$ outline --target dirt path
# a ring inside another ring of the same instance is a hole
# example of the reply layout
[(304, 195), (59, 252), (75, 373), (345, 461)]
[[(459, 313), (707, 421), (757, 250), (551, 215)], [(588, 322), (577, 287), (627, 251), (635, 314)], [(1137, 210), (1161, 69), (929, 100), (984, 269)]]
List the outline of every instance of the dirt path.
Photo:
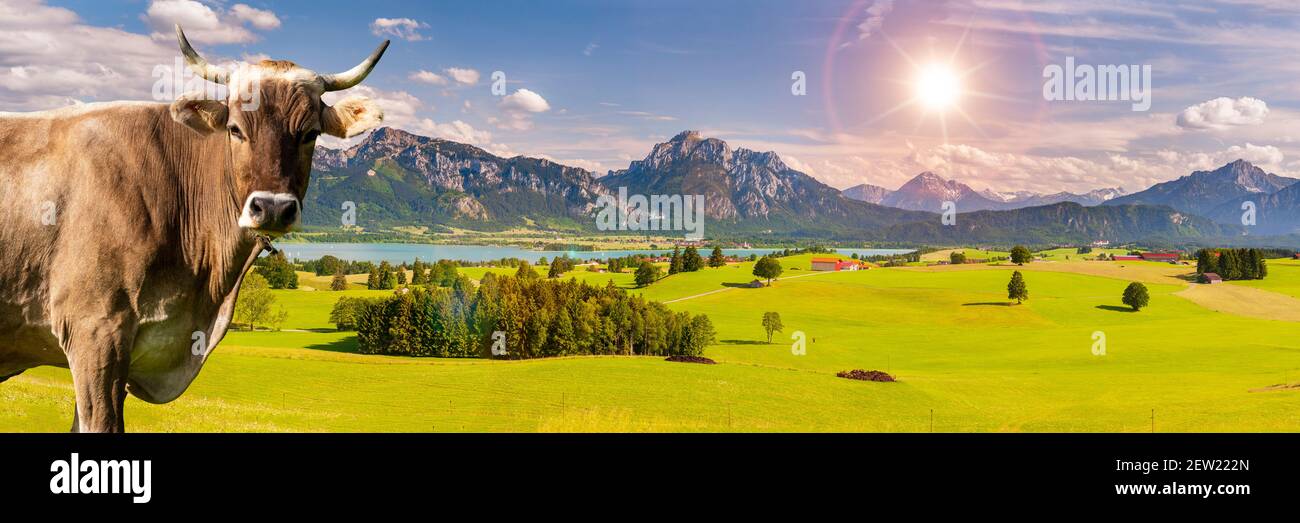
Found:
[[(678, 302), (714, 294), (732, 290), (735, 289), (732, 287), (726, 287), (724, 288), (685, 297), (669, 300), (661, 303), (668, 304)], [(837, 271), (819, 271), (794, 276), (790, 276), (775, 279), (774, 281), (781, 281), (823, 274), (835, 273)]]
[(1174, 294), (1206, 308), (1219, 312), (1261, 319), (1296, 322), (1300, 322), (1300, 300), (1288, 295), (1260, 289), (1224, 283), (1208, 285), (1204, 284), (1193, 284)]

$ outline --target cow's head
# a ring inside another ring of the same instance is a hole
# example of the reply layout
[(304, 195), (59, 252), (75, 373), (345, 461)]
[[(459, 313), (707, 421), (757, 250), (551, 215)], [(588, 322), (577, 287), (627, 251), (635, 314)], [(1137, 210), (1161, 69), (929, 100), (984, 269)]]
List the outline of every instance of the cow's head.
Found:
[(342, 138), (352, 137), (378, 125), (383, 117), (381, 109), (366, 97), (350, 96), (329, 107), (321, 101), (322, 93), (347, 89), (360, 83), (372, 70), (390, 43), (385, 40), (368, 58), (352, 69), (338, 74), (318, 74), (290, 62), (266, 60), (256, 64), (242, 64), (230, 71), (209, 64), (193, 49), (178, 24), (175, 29), (181, 50), (191, 71), (209, 81), (226, 85), (229, 95), (225, 101), (209, 100), (198, 94), (185, 94), (172, 104), (170, 112), (174, 120), (201, 134), (221, 133), (229, 136), (229, 151), (238, 199), (244, 203), (238, 219), (238, 226), (275, 236), (287, 232), (300, 218), (303, 197), (307, 188), (316, 139), (322, 133)]

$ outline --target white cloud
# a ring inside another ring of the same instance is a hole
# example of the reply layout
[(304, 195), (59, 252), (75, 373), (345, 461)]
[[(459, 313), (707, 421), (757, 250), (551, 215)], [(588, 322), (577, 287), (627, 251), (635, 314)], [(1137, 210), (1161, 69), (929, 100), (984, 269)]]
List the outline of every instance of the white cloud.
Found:
[(600, 46), (594, 42), (590, 43), (584, 48), (583, 53), (584, 56), (591, 56)]
[(156, 65), (170, 66), (178, 53), (174, 39), (166, 43), (153, 40), (147, 36), (114, 28), (85, 25), (75, 13), (67, 9), (48, 6), (36, 0), (7, 0), (0, 3), (0, 111), (45, 110), (84, 101), (104, 101), (122, 99), (146, 100), (151, 98), (151, 88), (156, 79), (151, 73)]
[(229, 11), (192, 0), (153, 0), (145, 11), (144, 19), (153, 30), (152, 38), (164, 42), (174, 40), (173, 25), (178, 24), (184, 29), (188, 39), (195, 43), (218, 44), (247, 43), (256, 41), (257, 37), (247, 26), (263, 30), (275, 29), (281, 25), (278, 18), (272, 11), (253, 8), (244, 4), (236, 4)]
[(617, 114), (639, 118), (644, 120), (657, 121), (675, 121), (678, 119), (672, 116), (656, 114), (644, 111), (618, 111)]
[(271, 11), (254, 8), (244, 4), (235, 4), (230, 11), (231, 15), (238, 19), (246, 22), (258, 29), (267, 30), (279, 28), (281, 23), (277, 16)]
[(781, 160), (790, 168), (808, 175), (812, 176), (816, 175), (816, 171), (812, 166), (805, 163), (798, 158), (792, 155), (780, 155)]
[(373, 34), (380, 37), (389, 36), (409, 41), (419, 41), (427, 39), (418, 31), (429, 27), (427, 24), (410, 18), (377, 18), (372, 22), (370, 27)]
[(1243, 97), (1235, 100), (1225, 97), (1220, 97), (1185, 108), (1177, 117), (1177, 124), (1181, 127), (1192, 129), (1219, 129), (1233, 126), (1262, 124), (1269, 111), (1266, 102), (1255, 98)]
[(414, 81), (435, 85), (444, 86), (448, 84), (447, 78), (432, 72), (424, 70), (421, 70), (410, 74), (409, 78)]
[(550, 105), (542, 96), (528, 89), (518, 89), (514, 93), (504, 97), (500, 105), (503, 110), (515, 112), (540, 113), (550, 110)]
[(476, 85), (480, 78), (480, 74), (477, 70), (469, 68), (460, 68), (452, 67), (444, 70), (445, 73), (458, 83), (468, 85)]
[(876, 0), (871, 6), (866, 9), (867, 16), (866, 20), (857, 26), (859, 32), (858, 37), (860, 40), (868, 38), (880, 30), (887, 15), (894, 9), (894, 0)]
[(488, 122), (500, 128), (519, 131), (531, 129), (533, 125), (531, 116), (551, 110), (550, 105), (542, 96), (528, 89), (518, 89), (513, 93), (504, 97), (498, 105), (502, 113), (501, 117), (489, 117)]

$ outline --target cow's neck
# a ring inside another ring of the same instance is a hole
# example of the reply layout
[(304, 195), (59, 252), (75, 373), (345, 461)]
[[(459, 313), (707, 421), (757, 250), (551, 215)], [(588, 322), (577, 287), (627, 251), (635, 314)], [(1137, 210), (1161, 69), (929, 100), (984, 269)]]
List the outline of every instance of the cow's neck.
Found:
[(200, 136), (178, 126), (179, 132), (174, 158), (179, 176), (179, 198), (176, 197), (178, 226), (174, 232), (181, 247), (180, 252), (187, 267), (192, 268), (201, 279), (206, 279), (206, 291), (213, 302), (220, 303), (233, 292), (250, 260), (260, 252), (254, 235), (237, 225), (237, 219), (240, 209), (227, 133)]

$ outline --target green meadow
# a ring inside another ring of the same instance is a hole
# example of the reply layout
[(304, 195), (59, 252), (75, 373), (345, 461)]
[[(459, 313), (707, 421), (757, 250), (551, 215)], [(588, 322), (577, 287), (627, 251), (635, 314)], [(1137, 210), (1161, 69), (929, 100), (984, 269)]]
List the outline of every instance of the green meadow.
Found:
[[(609, 281), (678, 310), (709, 314), (717, 330), (717, 342), (705, 352), (717, 365), (674, 363), (647, 357), (584, 357), (521, 361), (454, 360), (359, 355), (354, 334), (334, 331), (327, 318), (334, 301), (345, 295), (385, 295), (387, 291), (363, 291), (364, 274), (351, 277), (355, 290), (329, 292), (327, 279), (304, 274), (300, 290), (275, 291), (290, 315), (281, 332), (230, 332), (186, 395), (165, 406), (129, 400), (126, 424), (131, 431), (703, 431), (1112, 432), (1297, 431), (1300, 419), (1300, 323), (1250, 313), (1256, 302), (1294, 311), (1300, 303), (1300, 262), (1272, 260), (1268, 280), (1189, 288), (1190, 267), (1144, 262), (1081, 261), (1070, 252), (1049, 252), (1049, 258), (1020, 267), (1007, 264), (885, 268), (837, 273), (809, 271), (811, 255), (781, 259), (786, 274), (769, 288), (744, 288), (753, 279), (751, 262), (671, 276), (645, 289), (632, 289), (632, 275), (574, 271), (566, 275), (600, 286)], [(65, 431), (70, 425), (73, 395), (67, 370), (39, 367), (0, 385), (0, 431)], [(1152, 299), (1149, 307), (1133, 313), (1119, 301), (1129, 281), (1145, 281)], [(1005, 288), (1013, 269), (1024, 273), (1031, 297), (1022, 305), (1008, 305)], [(883, 370), (897, 377), (896, 383), (859, 382), (834, 376), (849, 369)], [(780, 312), (785, 327), (768, 345), (760, 320), (765, 311)], [(468, 268), (461, 271), (473, 278), (501, 269)], [(791, 349), (798, 337), (804, 340), (804, 355)]]

